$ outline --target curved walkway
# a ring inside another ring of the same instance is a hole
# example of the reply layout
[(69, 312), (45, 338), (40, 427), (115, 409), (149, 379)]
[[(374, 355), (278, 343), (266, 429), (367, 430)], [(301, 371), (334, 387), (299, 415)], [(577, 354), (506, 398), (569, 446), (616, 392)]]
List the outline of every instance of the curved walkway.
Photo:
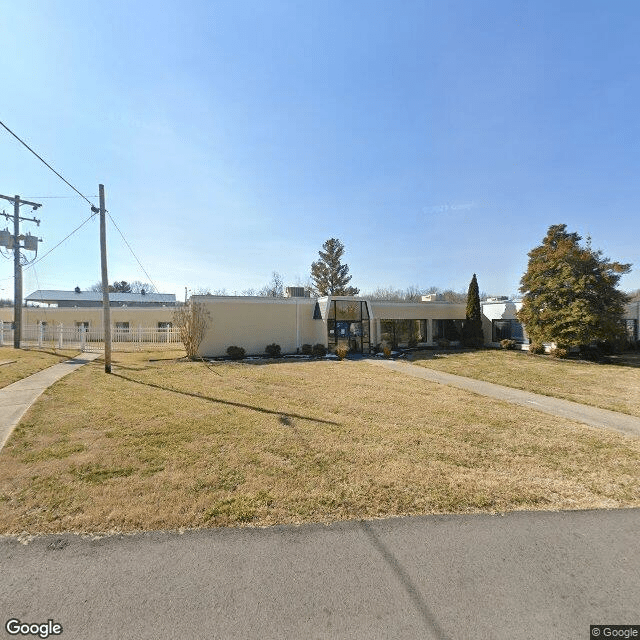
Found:
[(81, 366), (100, 357), (103, 353), (83, 353), (82, 355), (62, 362), (47, 368), (0, 389), (0, 450), (3, 448), (13, 430), (27, 410), (43, 392), (47, 388), (63, 377), (74, 371)]
[(628, 435), (640, 436), (640, 418), (625, 414), (544, 395), (533, 393), (474, 379), (442, 372), (401, 361), (366, 359), (367, 362), (395, 371), (434, 382), (463, 389), (477, 394), (494, 398), (540, 411), (552, 415), (580, 422), (594, 427), (612, 429)]

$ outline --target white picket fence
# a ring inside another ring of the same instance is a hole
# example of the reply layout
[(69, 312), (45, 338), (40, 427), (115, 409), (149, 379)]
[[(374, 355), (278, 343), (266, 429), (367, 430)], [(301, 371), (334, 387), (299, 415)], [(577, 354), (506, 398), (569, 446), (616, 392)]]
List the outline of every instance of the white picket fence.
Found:
[[(40, 323), (36, 325), (26, 325), (22, 327), (21, 340), (21, 346), (30, 346), (64, 348), (77, 348), (83, 351), (99, 351), (104, 350), (104, 328), (97, 328), (80, 326), (48, 325)], [(161, 328), (153, 327), (136, 327), (125, 329), (113, 327), (111, 331), (112, 349), (126, 351), (153, 348), (176, 348), (182, 345), (178, 328), (172, 327)], [(0, 321), (0, 345), (13, 346), (13, 332), (10, 324), (4, 324)]]

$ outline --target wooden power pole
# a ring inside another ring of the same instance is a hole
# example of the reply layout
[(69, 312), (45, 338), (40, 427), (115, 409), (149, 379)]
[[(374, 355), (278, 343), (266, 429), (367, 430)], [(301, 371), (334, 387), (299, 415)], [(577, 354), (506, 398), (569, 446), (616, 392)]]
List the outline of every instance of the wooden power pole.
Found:
[[(4, 212), (0, 213), (7, 219), (13, 218), (13, 225), (14, 231), (8, 244), (5, 239), (1, 244), (14, 250), (14, 327), (13, 340), (15, 349), (20, 349), (21, 343), (22, 315), (22, 300), (23, 294), (22, 271), (22, 259), (20, 249), (24, 248), (28, 250), (37, 250), (37, 243), (39, 240), (29, 235), (25, 236), (20, 236), (20, 221), (25, 221), (34, 222), (40, 225), (40, 219), (20, 217), (20, 206), (25, 205), (31, 206), (35, 210), (42, 206), (41, 204), (23, 200), (17, 195), (11, 197), (0, 194), (0, 198), (13, 203), (14, 207), (14, 212), (12, 217)], [(27, 243), (28, 239), (34, 241), (35, 245)], [(24, 245), (19, 244), (22, 241), (26, 241)]]
[(104, 359), (105, 361), (105, 373), (111, 374), (111, 335), (110, 312), (109, 290), (107, 266), (106, 239), (106, 222), (105, 217), (106, 211), (105, 202), (104, 187), (101, 183), (99, 186), (100, 212), (100, 237), (103, 304), (104, 345), (105, 351)]
[(14, 199), (14, 297), (14, 331), (13, 336), (15, 349), (20, 349), (21, 339), (22, 317), (22, 298), (23, 294), (22, 273), (22, 268), (19, 241), (20, 203), (20, 198), (17, 194)]

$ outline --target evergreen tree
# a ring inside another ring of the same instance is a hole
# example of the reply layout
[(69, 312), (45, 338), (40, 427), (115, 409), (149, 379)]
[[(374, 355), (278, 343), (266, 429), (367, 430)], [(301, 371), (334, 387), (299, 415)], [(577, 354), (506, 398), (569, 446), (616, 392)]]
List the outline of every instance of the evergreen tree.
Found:
[(466, 318), (463, 326), (462, 339), (464, 346), (479, 348), (483, 346), (484, 342), (479, 289), (477, 281), (476, 274), (474, 273), (468, 289), (466, 309)]
[(518, 318), (524, 325), (531, 341), (536, 343), (555, 342), (559, 347), (586, 346), (593, 342), (614, 342), (625, 336), (624, 309), (628, 297), (616, 287), (622, 275), (629, 272), (631, 265), (612, 262), (599, 251), (592, 250), (589, 241), (585, 247), (580, 245), (581, 237), (576, 233), (568, 233), (564, 224), (550, 226), (542, 244), (529, 252), (528, 268), (521, 280), (520, 292), (524, 294), (522, 309), (518, 313)]
[(332, 238), (323, 243), (323, 250), (319, 251), (320, 260), (312, 263), (311, 268), (311, 277), (314, 285), (315, 293), (321, 296), (331, 295), (342, 296), (354, 296), (359, 293), (359, 289), (347, 286), (352, 276), (348, 274), (349, 268), (347, 264), (342, 264), (340, 260), (344, 253), (344, 246), (338, 239)]

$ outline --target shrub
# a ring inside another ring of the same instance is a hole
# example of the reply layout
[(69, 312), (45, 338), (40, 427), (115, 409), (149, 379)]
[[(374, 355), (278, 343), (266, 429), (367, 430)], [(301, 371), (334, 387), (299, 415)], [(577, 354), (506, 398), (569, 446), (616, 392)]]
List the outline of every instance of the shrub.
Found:
[(384, 357), (388, 358), (391, 357), (391, 349), (390, 347), (385, 345), (383, 348), (383, 351)]
[(533, 355), (537, 354), (541, 354), (545, 353), (544, 345), (541, 343), (535, 342), (531, 342), (529, 345), (529, 353)]
[(556, 346), (551, 349), (550, 353), (552, 357), (564, 359), (565, 357), (566, 359), (568, 355), (568, 351), (566, 348), (558, 346)]
[(301, 348), (301, 353), (304, 355), (312, 355), (313, 353), (313, 346), (310, 344), (303, 344)]
[(504, 339), (500, 341), (501, 347), (504, 349), (511, 350), (515, 349), (516, 342), (514, 340), (510, 339)]
[(239, 360), (245, 358), (245, 349), (241, 347), (235, 346), (231, 346), (226, 349), (227, 354), (231, 359), (235, 360)]
[(444, 338), (439, 338), (437, 342), (438, 346), (441, 348), (447, 348), (450, 346), (450, 342), (448, 339)]
[(281, 346), (275, 343), (273, 343), (268, 345), (265, 348), (265, 352), (268, 356), (273, 357), (279, 357), (281, 354)]
[(604, 355), (600, 348), (596, 345), (581, 345), (580, 350), (580, 356), (582, 359), (597, 362), (602, 360)]
[(349, 351), (347, 347), (342, 345), (337, 347), (335, 352), (336, 354), (340, 360), (344, 360), (346, 357)]
[(409, 348), (413, 348), (417, 347), (418, 343), (418, 341), (416, 337), (412, 336), (409, 340), (408, 342), (408, 346)]
[(322, 357), (326, 355), (327, 351), (326, 347), (322, 344), (318, 343), (313, 346), (312, 351), (312, 355), (313, 355), (317, 357)]

